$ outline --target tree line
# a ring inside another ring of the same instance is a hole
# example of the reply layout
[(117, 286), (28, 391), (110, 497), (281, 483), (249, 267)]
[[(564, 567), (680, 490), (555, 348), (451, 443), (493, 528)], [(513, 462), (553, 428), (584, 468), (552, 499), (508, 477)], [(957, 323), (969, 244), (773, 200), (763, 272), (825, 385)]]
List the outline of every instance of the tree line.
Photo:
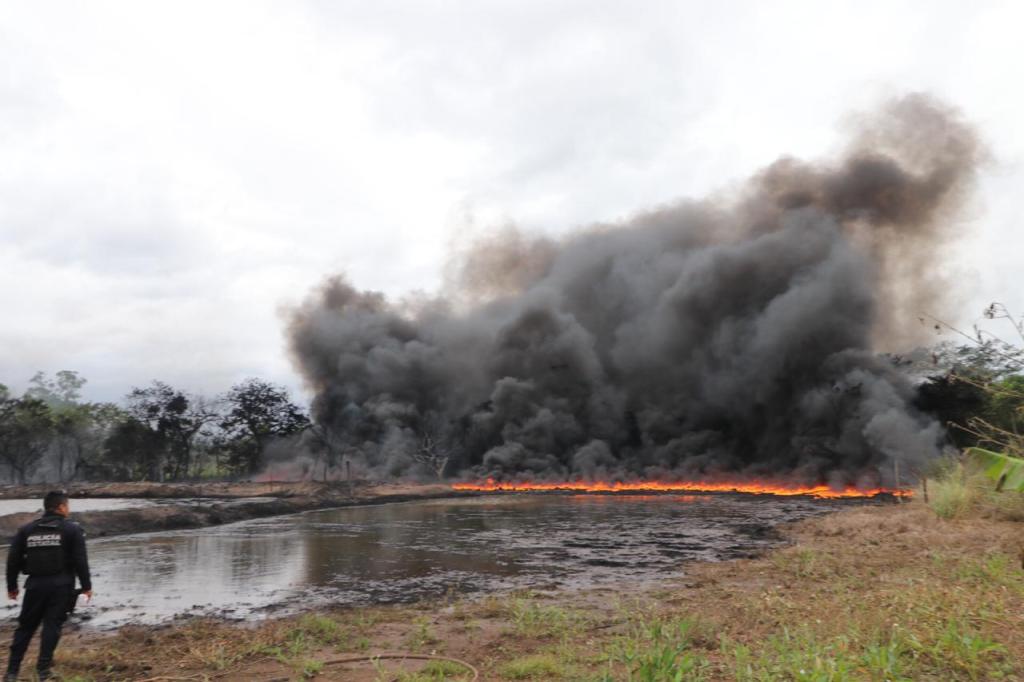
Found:
[(7, 387), (0, 383), (0, 476), (11, 482), (90, 480), (143, 480), (160, 481), (245, 476), (260, 472), (270, 443), (298, 441), (311, 424), (303, 409), (293, 402), (284, 388), (255, 377), (232, 386), (226, 393), (212, 398), (179, 390), (160, 380), (131, 390), (120, 403), (83, 401), (81, 391), (87, 380), (74, 371), (62, 370), (51, 376), (41, 372), (32, 377), (24, 394), (15, 397)]

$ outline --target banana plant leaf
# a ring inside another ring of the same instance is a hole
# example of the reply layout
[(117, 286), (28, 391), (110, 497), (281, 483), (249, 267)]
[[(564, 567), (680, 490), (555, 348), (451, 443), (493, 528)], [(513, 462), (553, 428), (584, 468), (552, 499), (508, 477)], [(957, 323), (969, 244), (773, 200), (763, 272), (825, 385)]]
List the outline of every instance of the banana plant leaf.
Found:
[(967, 449), (968, 456), (982, 467), (986, 476), (998, 483), (1002, 481), (1001, 489), (1024, 492), (1024, 459), (1017, 458), (976, 447)]

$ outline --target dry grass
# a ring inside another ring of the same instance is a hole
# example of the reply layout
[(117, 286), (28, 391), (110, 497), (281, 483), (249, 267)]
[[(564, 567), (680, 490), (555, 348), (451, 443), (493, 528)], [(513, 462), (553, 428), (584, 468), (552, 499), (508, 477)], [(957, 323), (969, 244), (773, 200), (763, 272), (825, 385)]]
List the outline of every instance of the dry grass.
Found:
[(1024, 520), (1024, 494), (1014, 491), (1000, 491), (995, 489), (995, 484), (979, 469), (961, 460), (950, 460), (940, 469), (940, 473), (929, 485), (929, 505), (940, 518), (947, 519), (970, 518), (985, 518), (1020, 522)]
[(358, 681), (469, 679), (458, 665), (434, 662), (331, 664), (333, 658), (407, 649), (466, 660), (480, 668), (482, 680), (803, 680), (1024, 680), (1024, 569), (1019, 558), (1022, 525), (977, 514), (942, 520), (920, 501), (908, 504), (850, 510), (800, 523), (788, 531), (795, 544), (758, 559), (687, 566), (681, 578), (656, 589), (621, 589), (549, 596), (522, 593), (479, 600), (335, 611), (273, 621), (251, 628), (201, 621), (162, 630), (127, 628), (112, 636), (81, 634), (67, 638), (58, 653), (59, 669), (76, 681), (160, 679), (217, 680), (317, 679)]

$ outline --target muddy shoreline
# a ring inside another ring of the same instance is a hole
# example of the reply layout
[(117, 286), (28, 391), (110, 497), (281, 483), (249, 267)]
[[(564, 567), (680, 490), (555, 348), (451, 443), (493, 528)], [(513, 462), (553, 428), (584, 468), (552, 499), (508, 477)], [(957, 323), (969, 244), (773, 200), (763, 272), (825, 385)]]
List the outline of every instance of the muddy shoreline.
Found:
[[(308, 482), (267, 482), (175, 484), (145, 483), (76, 483), (63, 486), (71, 498), (72, 518), (84, 528), (90, 537), (106, 537), (138, 533), (201, 528), (254, 519), (339, 507), (381, 504), (426, 499), (473, 497), (475, 493), (458, 492), (443, 484), (375, 484), (363, 481), (348, 484), (334, 482), (320, 483)], [(135, 498), (145, 500), (159, 499), (165, 502), (157, 506), (75, 513), (74, 500), (88, 498)], [(55, 485), (27, 485), (0, 487), (0, 499), (40, 499)], [(9, 539), (20, 526), (38, 517), (38, 513), (28, 512), (0, 516), (0, 538)], [(179, 498), (180, 504), (172, 503)]]

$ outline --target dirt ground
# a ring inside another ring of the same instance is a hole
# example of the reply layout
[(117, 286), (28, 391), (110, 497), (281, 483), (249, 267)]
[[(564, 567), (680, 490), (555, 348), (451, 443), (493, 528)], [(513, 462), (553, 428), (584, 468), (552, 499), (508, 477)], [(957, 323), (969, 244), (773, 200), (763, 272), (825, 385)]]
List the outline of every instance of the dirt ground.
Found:
[[(351, 487), (345, 483), (304, 482), (181, 483), (85, 483), (67, 484), (66, 490), (71, 500), (72, 518), (82, 526), (90, 537), (103, 537), (133, 533), (197, 528), (258, 518), (342, 506), (373, 504), (471, 494), (454, 492), (446, 485), (354, 482)], [(129, 509), (75, 513), (74, 499), (105, 498), (180, 499), (182, 503)], [(53, 486), (3, 486), (0, 490), (0, 499), (42, 498)], [(35, 513), (0, 515), (0, 537), (10, 538), (19, 527), (37, 517)], [(227, 504), (243, 498), (265, 498), (258, 501)], [(213, 499), (213, 504), (196, 502), (200, 498)]]
[[(792, 544), (756, 559), (681, 565), (678, 577), (655, 586), (628, 585), (588, 592), (520, 593), (401, 606), (326, 610), (244, 626), (206, 620), (183, 621), (163, 628), (130, 627), (103, 635), (86, 629), (68, 632), (56, 658), (65, 680), (324, 680), (416, 682), (475, 679), (463, 661), (474, 667), (480, 680), (1024, 680), (1024, 524), (980, 518), (944, 521), (920, 503), (853, 509), (801, 522), (784, 530)], [(428, 658), (400, 660), (378, 656), (404, 653)], [(7, 624), (0, 637), (11, 635)]]

